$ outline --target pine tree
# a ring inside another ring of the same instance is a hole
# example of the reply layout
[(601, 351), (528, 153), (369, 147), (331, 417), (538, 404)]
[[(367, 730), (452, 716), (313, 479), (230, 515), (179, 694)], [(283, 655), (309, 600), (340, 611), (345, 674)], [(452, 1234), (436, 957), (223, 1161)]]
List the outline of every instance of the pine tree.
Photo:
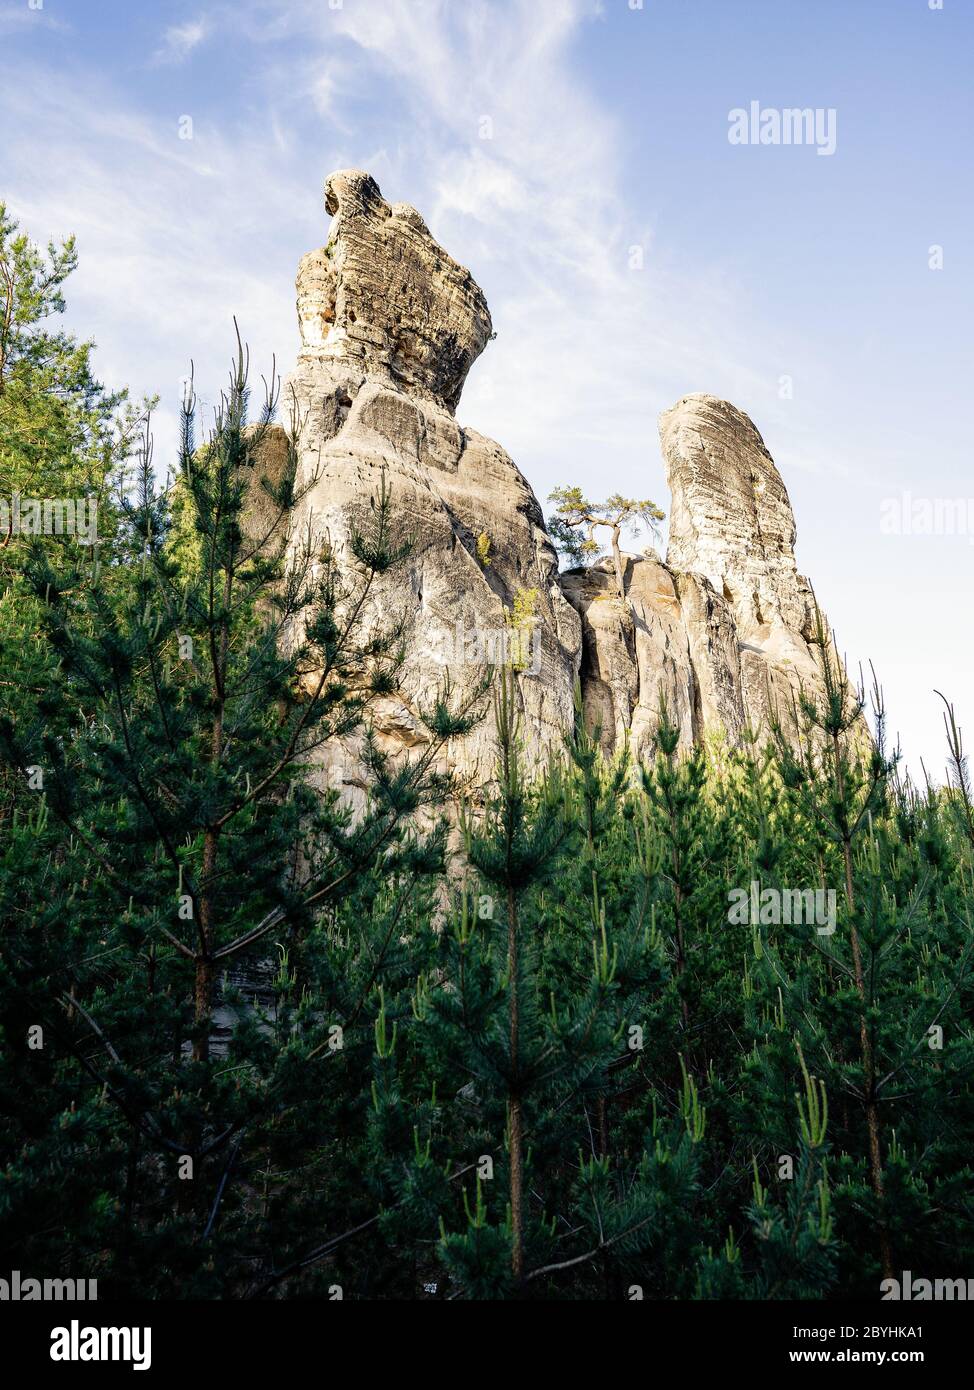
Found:
[(548, 499), (556, 503), (556, 510), (549, 523), (550, 532), (559, 550), (576, 565), (589, 562), (602, 551), (595, 534), (601, 529), (608, 530), (619, 601), (625, 603), (625, 589), (620, 540), (623, 530), (645, 526), (654, 536), (665, 514), (653, 501), (633, 499), (615, 493), (602, 503), (594, 503), (586, 499), (578, 486), (555, 488)]

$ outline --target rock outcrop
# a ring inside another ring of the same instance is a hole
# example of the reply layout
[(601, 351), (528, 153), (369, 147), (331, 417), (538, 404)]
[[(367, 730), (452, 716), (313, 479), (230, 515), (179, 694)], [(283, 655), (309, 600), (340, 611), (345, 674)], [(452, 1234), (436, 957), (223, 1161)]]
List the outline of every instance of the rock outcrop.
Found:
[(327, 245), (306, 255), (300, 263), (296, 285), (303, 358), (328, 362), (392, 387), (395, 391), (455, 411), (467, 373), (489, 339), (492, 326), (485, 298), (468, 270), (456, 263), (433, 239), (421, 215), (406, 203), (387, 205), (372, 177), (355, 170), (335, 173), (325, 183), (325, 209), (334, 219)]
[[(531, 761), (559, 742), (573, 719), (573, 686), (580, 677), (585, 713), (611, 752), (627, 740), (637, 758), (648, 753), (662, 695), (687, 745), (717, 726), (735, 743), (745, 727), (766, 720), (770, 701), (786, 709), (800, 684), (821, 690), (814, 650), (814, 597), (794, 561), (795, 522), (781, 477), (752, 422), (734, 406), (706, 395), (686, 396), (660, 418), (660, 438), (673, 501), (666, 563), (652, 550), (624, 558), (625, 601), (620, 601), (612, 561), (560, 574), (539, 503), (524, 476), (499, 444), (459, 425), (454, 415), (466, 376), (492, 333), (486, 299), (470, 274), (436, 243), (418, 212), (404, 204), (389, 205), (367, 173), (345, 170), (326, 181), (325, 205), (333, 220), (327, 244), (303, 257), (296, 282), (302, 350), (283, 394), (300, 450), (299, 488), (307, 488), (293, 518), (295, 536), (313, 533), (350, 561), (349, 539), (385, 477), (391, 488), (396, 532), (411, 535), (413, 550), (405, 565), (376, 586), (369, 603), (376, 620), (401, 613), (407, 657), (398, 692), (380, 706), (376, 728), (390, 750), (412, 750), (427, 738), (420, 716), (448, 670), (458, 696), (477, 687), (487, 666), (510, 657), (514, 614), (525, 749)], [(490, 721), (448, 748), (444, 764), (473, 782), (488, 778), (494, 760)], [(329, 753), (322, 775), (350, 790), (360, 782), (355, 742)], [(269, 458), (284, 440), (282, 431), (268, 443)]]
[[(738, 708), (751, 725), (767, 718), (769, 698), (784, 712), (799, 684), (818, 691), (820, 667), (811, 646), (816, 634), (815, 600), (809, 581), (798, 573), (794, 552), (796, 526), (787, 491), (758, 431), (747, 416), (728, 403), (706, 395), (686, 396), (660, 418), (660, 435), (672, 502), (667, 560), (674, 572), (704, 579), (725, 602), (736, 634), (740, 668)], [(730, 675), (736, 687), (736, 665), (732, 662)], [(688, 608), (688, 628), (692, 627), (692, 601)]]
[(563, 590), (582, 618), (584, 638), (582, 681), (591, 715), (602, 723), (605, 749), (617, 748), (626, 729), (635, 756), (647, 752), (661, 692), (685, 742), (700, 739), (706, 729), (722, 729), (733, 744), (747, 727), (768, 729), (769, 716), (776, 711), (786, 728), (792, 725), (793, 700), (801, 688), (821, 698), (820, 664), (813, 646), (816, 633), (815, 599), (809, 581), (798, 573), (794, 553), (795, 521), (785, 487), (757, 429), (743, 412), (713, 396), (688, 395), (660, 417), (660, 440), (672, 499), (666, 565), (652, 553), (626, 558), (625, 585), (630, 631), (607, 565), (562, 575)]
[[(375, 585), (369, 608), (378, 620), (401, 614), (406, 661), (397, 698), (382, 701), (377, 730), (390, 749), (414, 747), (427, 739), (420, 716), (449, 670), (455, 697), (462, 699), (482, 678), (487, 667), (512, 654), (518, 662), (526, 749), (531, 759), (559, 740), (572, 719), (573, 684), (580, 657), (580, 621), (559, 587), (557, 556), (545, 530), (542, 511), (527, 481), (499, 444), (458, 424), (454, 412), (465, 378), (492, 331), (489, 311), (476, 281), (433, 238), (418, 212), (404, 204), (388, 205), (368, 174), (349, 170), (329, 177), (324, 204), (334, 217), (327, 245), (303, 258), (297, 277), (297, 305), (303, 345), (297, 363), (281, 394), (299, 439), (299, 488), (313, 481), (294, 518), (294, 534), (326, 537), (339, 556), (347, 555), (351, 530), (377, 494), (383, 473), (391, 489), (396, 533), (412, 539), (412, 554), (395, 572)], [(447, 750), (451, 769), (476, 781), (490, 776), (495, 758), (490, 719)], [(358, 780), (355, 744), (332, 754), (329, 779), (353, 788)]]
[(563, 591), (583, 621), (583, 654), (580, 678), (586, 722), (590, 729), (601, 728), (603, 747), (610, 753), (627, 740), (637, 757), (650, 748), (662, 694), (670, 715), (681, 731), (681, 741), (688, 745), (694, 738), (693, 713), (694, 676), (681, 604), (673, 575), (652, 551), (640, 556), (624, 555), (625, 608), (619, 602), (613, 561), (609, 559), (583, 569), (569, 571), (561, 576)]

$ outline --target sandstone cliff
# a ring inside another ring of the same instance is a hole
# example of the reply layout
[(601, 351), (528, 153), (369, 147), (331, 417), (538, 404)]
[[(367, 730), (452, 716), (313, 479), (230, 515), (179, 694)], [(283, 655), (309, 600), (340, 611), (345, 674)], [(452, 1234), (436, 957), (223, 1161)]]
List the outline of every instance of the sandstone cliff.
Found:
[[(327, 179), (324, 204), (333, 219), (327, 243), (302, 259), (296, 283), (302, 350), (282, 396), (296, 428), (301, 467), (298, 484), (315, 480), (294, 516), (295, 536), (310, 530), (347, 556), (350, 531), (387, 475), (399, 530), (412, 536), (413, 554), (372, 596), (374, 615), (403, 614), (407, 657), (399, 692), (379, 710), (378, 734), (392, 750), (414, 748), (426, 738), (419, 715), (448, 669), (458, 695), (478, 684), (488, 663), (516, 656), (528, 758), (559, 744), (573, 717), (573, 683), (580, 677), (586, 716), (602, 726), (607, 751), (628, 739), (637, 757), (649, 751), (661, 690), (687, 744), (718, 725), (732, 741), (767, 716), (769, 698), (785, 706), (800, 685), (821, 688), (813, 649), (814, 601), (810, 585), (795, 569), (795, 523), (782, 479), (751, 420), (731, 405), (706, 395), (686, 396), (660, 418), (660, 435), (672, 502), (667, 561), (650, 551), (625, 558), (625, 604), (618, 599), (611, 563), (560, 574), (539, 503), (524, 476), (499, 444), (457, 423), (455, 412), (467, 373), (491, 335), (490, 311), (472, 275), (437, 244), (415, 208), (386, 202), (370, 176), (346, 170)], [(446, 764), (475, 782), (489, 776), (493, 757), (490, 721), (448, 750)], [(356, 747), (331, 753), (322, 775), (351, 789), (358, 781)], [(519, 642), (512, 651), (509, 634), (517, 611)]]
[(635, 754), (646, 752), (662, 690), (685, 741), (700, 738), (705, 728), (722, 728), (735, 743), (746, 726), (766, 729), (772, 704), (787, 727), (793, 700), (801, 687), (820, 698), (822, 687), (815, 647), (815, 600), (809, 581), (798, 573), (794, 555), (795, 521), (783, 481), (754, 424), (733, 405), (705, 394), (688, 395), (660, 417), (660, 440), (672, 499), (666, 565), (653, 552), (627, 558), (625, 584), (633, 625), (627, 633), (607, 565), (562, 575), (563, 590), (583, 618), (584, 644), (582, 682), (592, 716), (601, 719), (607, 749), (617, 747), (626, 728)]
[[(416, 209), (386, 203), (372, 178), (358, 171), (343, 171), (328, 178), (325, 202), (334, 219), (326, 246), (303, 257), (297, 279), (297, 306), (303, 348), (282, 396), (299, 425), (300, 484), (317, 477), (294, 519), (296, 535), (309, 528), (346, 553), (351, 525), (376, 494), (383, 469), (391, 488), (397, 528), (412, 537), (413, 551), (405, 565), (377, 586), (371, 603), (377, 619), (401, 613), (407, 656), (399, 695), (384, 702), (378, 716), (378, 732), (391, 748), (416, 746), (427, 738), (418, 715), (448, 671), (459, 699), (481, 681), (485, 668), (513, 652), (519, 663), (526, 746), (531, 758), (559, 739), (571, 720), (573, 683), (580, 658), (580, 620), (559, 587), (557, 557), (545, 530), (541, 508), (524, 476), (499, 444), (458, 424), (453, 414), (468, 370), (490, 336), (491, 320), (483, 295), (470, 274), (436, 243)], [(474, 779), (486, 779), (494, 763), (490, 720), (448, 750), (449, 766)], [(354, 786), (357, 779), (354, 744), (329, 769), (330, 779)], [(516, 644), (511, 642), (511, 614), (523, 613)]]

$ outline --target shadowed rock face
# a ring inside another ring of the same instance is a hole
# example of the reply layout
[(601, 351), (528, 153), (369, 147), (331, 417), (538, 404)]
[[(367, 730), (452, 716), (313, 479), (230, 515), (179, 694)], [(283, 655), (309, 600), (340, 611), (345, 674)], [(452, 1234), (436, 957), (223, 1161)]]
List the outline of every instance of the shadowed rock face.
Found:
[[(434, 240), (420, 215), (408, 205), (386, 203), (373, 179), (359, 171), (342, 171), (327, 179), (324, 206), (333, 219), (327, 244), (303, 257), (296, 280), (302, 350), (282, 395), (300, 457), (298, 487), (315, 481), (292, 517), (296, 538), (309, 530), (347, 557), (351, 528), (363, 519), (384, 475), (391, 487), (396, 534), (410, 534), (414, 551), (403, 567), (376, 583), (368, 612), (379, 622), (401, 613), (407, 657), (399, 692), (378, 710), (378, 736), (389, 750), (413, 750), (426, 739), (419, 715), (448, 670), (458, 695), (477, 686), (486, 666), (504, 659), (514, 604), (532, 614), (522, 632), (520, 688), (525, 749), (530, 762), (561, 742), (573, 719), (573, 683), (579, 675), (586, 714), (610, 752), (627, 739), (637, 759), (648, 754), (662, 694), (687, 746), (717, 725), (736, 743), (745, 727), (766, 718), (769, 698), (786, 707), (800, 682), (821, 691), (813, 650), (814, 598), (794, 559), (795, 522), (782, 480), (751, 420), (731, 405), (706, 395), (686, 396), (660, 418), (660, 438), (673, 501), (666, 564), (651, 550), (625, 559), (625, 604), (619, 601), (611, 561), (560, 575), (538, 501), (523, 475), (499, 444), (459, 425), (454, 414), (467, 373), (492, 333), (485, 297), (470, 274)], [(489, 778), (495, 758), (490, 720), (450, 747), (444, 763), (474, 783)], [(355, 742), (327, 752), (320, 775), (355, 796), (361, 777)], [(278, 457), (286, 439), (281, 428), (268, 434), (268, 462)]]
[(623, 609), (618, 600), (613, 561), (608, 559), (586, 568), (568, 571), (561, 576), (563, 591), (582, 619), (583, 651), (580, 677), (587, 727), (602, 729), (601, 743), (610, 753), (627, 741), (637, 757), (649, 751), (663, 694), (670, 717), (679, 727), (684, 745), (692, 742), (694, 678), (681, 604), (672, 573), (653, 555), (623, 557), (627, 608)]

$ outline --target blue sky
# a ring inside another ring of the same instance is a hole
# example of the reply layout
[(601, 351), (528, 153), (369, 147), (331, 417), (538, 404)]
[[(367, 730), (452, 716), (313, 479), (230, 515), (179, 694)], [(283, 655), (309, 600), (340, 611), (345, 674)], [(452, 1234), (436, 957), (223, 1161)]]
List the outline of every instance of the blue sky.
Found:
[[(97, 341), (99, 370), (108, 382), (158, 394), (157, 459), (172, 451), (180, 383), (192, 356), (205, 398), (218, 390), (236, 313), (258, 369), (287, 369), (297, 348), (293, 280), (298, 257), (325, 239), (322, 180), (335, 167), (367, 168), (390, 200), (414, 202), (450, 253), (470, 266), (488, 296), (498, 336), (472, 371), (458, 417), (502, 442), (543, 498), (554, 484), (576, 480), (592, 493), (620, 490), (669, 504), (656, 435), (656, 415), (690, 390), (723, 395), (753, 416), (782, 472), (798, 517), (798, 555), (853, 662), (874, 660), (911, 765), (940, 773), (944, 759), (936, 687), (951, 695), (974, 740), (974, 661), (971, 654), (974, 524), (960, 534), (883, 534), (883, 500), (974, 498), (967, 405), (974, 377), (971, 158), (974, 4), (960, 0), (732, 0), (480, 0), (239, 0), (132, 4), (130, 0), (1, 1), (0, 194), (37, 240), (76, 231), (82, 259), (69, 304), (70, 325)], [(822, 158), (813, 146), (730, 145), (727, 114), (755, 100), (763, 106), (835, 109), (836, 153)], [(931, 246), (942, 247), (943, 269), (929, 268)]]

